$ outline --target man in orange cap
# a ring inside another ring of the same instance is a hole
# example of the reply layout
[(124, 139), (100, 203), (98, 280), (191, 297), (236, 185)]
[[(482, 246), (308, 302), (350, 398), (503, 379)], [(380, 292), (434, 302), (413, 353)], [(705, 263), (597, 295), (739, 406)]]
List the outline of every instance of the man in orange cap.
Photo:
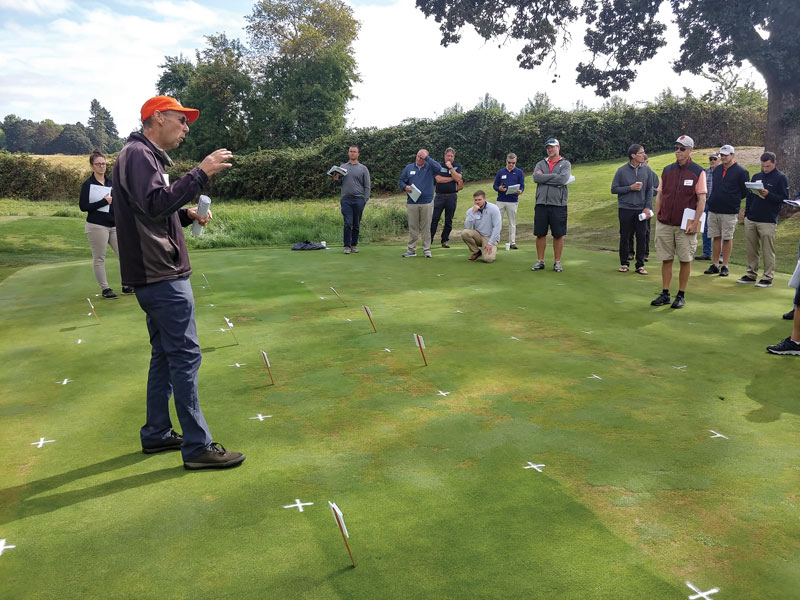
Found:
[[(133, 287), (138, 301), (145, 313), (152, 348), (147, 387), (147, 417), (140, 433), (143, 452), (147, 454), (180, 449), (186, 469), (225, 468), (240, 464), (245, 458), (244, 454), (229, 451), (213, 440), (198, 402), (198, 372), (202, 357), (198, 342), (194, 314), (194, 301), (189, 279), (191, 269), (182, 228), (196, 221), (204, 226), (212, 216), (200, 217), (195, 208), (183, 208), (186, 204), (193, 203), (210, 177), (219, 171), (232, 166), (228, 161), (233, 155), (226, 149), (217, 149), (187, 174), (172, 183), (165, 169), (173, 164), (166, 152), (179, 146), (189, 131), (188, 123), (194, 122), (199, 116), (199, 110), (183, 107), (175, 98), (158, 96), (146, 101), (141, 110), (142, 131), (132, 133), (116, 160), (113, 170), (113, 192), (123, 285)], [(182, 435), (173, 430), (169, 412), (169, 398), (174, 396), (177, 415), (182, 429)]]

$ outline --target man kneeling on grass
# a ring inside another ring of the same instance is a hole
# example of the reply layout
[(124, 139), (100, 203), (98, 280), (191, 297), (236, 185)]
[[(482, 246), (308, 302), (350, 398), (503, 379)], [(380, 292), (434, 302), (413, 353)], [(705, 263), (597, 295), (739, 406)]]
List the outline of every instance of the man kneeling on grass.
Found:
[(474, 261), (481, 257), (484, 262), (489, 263), (496, 259), (496, 252), (502, 226), (502, 218), (499, 210), (496, 205), (487, 202), (484, 190), (478, 190), (473, 194), (474, 204), (467, 212), (462, 238), (471, 251), (470, 261)]

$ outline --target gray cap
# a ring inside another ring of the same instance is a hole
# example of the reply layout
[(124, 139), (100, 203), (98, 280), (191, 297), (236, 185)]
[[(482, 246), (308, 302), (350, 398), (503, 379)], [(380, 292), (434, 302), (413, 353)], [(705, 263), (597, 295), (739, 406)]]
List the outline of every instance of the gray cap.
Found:
[(694, 148), (694, 142), (692, 138), (686, 135), (681, 135), (674, 143), (682, 145), (685, 147), (690, 148)]
[(736, 153), (735, 152), (735, 148), (731, 145), (726, 145), (728, 144), (721, 146), (719, 153), (722, 155), (728, 155)]

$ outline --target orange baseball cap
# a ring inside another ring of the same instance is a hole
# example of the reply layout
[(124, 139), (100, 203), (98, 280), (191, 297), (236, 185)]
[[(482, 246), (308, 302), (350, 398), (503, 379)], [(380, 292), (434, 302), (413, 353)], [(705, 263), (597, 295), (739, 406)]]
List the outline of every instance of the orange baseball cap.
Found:
[(141, 109), (141, 120), (143, 122), (154, 114), (155, 111), (163, 112), (168, 111), (177, 111), (185, 114), (187, 122), (194, 122), (199, 116), (199, 110), (197, 109), (184, 107), (174, 98), (167, 96), (156, 96), (146, 101)]

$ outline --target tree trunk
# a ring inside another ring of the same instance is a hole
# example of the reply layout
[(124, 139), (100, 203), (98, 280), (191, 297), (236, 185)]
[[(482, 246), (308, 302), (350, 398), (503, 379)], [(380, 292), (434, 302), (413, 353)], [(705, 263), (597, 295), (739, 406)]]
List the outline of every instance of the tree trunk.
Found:
[[(774, 152), (777, 157), (777, 167), (788, 176), (790, 187), (790, 193), (792, 198), (797, 194), (800, 183), (800, 82), (795, 81), (789, 82), (775, 78), (768, 78), (767, 82), (768, 86), (768, 101), (767, 128), (765, 144), (765, 150)], [(798, 211), (787, 205), (781, 212), (782, 217)]]

